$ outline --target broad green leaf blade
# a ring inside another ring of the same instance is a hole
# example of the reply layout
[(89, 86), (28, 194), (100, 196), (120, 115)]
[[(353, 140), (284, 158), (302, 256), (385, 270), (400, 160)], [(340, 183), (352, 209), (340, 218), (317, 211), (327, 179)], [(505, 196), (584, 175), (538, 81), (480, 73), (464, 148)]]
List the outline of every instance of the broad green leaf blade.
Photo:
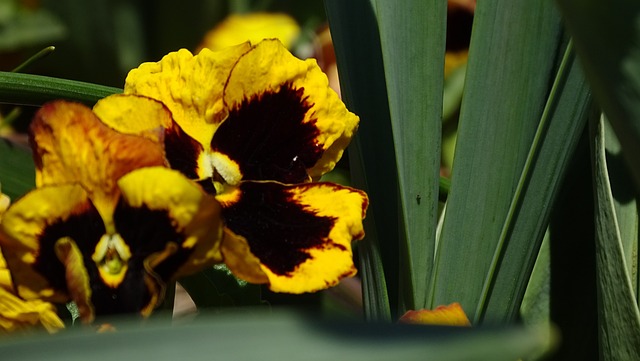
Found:
[(9, 196), (13, 201), (35, 187), (35, 166), (29, 149), (20, 145), (11, 143), (7, 140), (0, 138), (0, 183), (2, 186), (2, 192)]
[[(398, 313), (399, 250), (400, 240), (398, 186), (395, 155), (379, 36), (374, 11), (369, 0), (326, 0), (325, 5), (335, 48), (343, 98), (349, 109), (360, 116), (359, 130), (355, 140), (349, 149), (349, 153), (358, 152), (357, 160), (351, 159), (352, 181), (354, 186), (364, 190), (369, 194), (370, 204), (367, 213), (375, 219), (375, 224), (368, 222), (364, 225), (375, 226), (375, 231), (365, 227), (367, 237), (359, 243), (369, 242), (369, 237), (378, 236), (372, 243), (379, 245), (379, 252), (384, 270), (384, 279), (388, 280), (387, 287), (391, 315)], [(378, 280), (371, 279), (371, 290), (380, 289), (374, 285), (381, 281), (383, 274)], [(390, 310), (372, 310), (373, 314), (387, 315)], [(373, 305), (380, 301), (364, 301), (365, 305)], [(383, 293), (374, 297), (386, 297)]]
[(640, 150), (640, 2), (633, 0), (600, 1), (596, 0), (557, 0), (568, 30), (575, 42), (576, 49), (596, 99), (611, 123), (620, 141), (626, 159), (634, 176), (637, 189), (640, 190)]
[(592, 157), (594, 176), (596, 239), (596, 254), (598, 297), (599, 301), (599, 320), (600, 328), (599, 339), (601, 359), (606, 360), (640, 360), (640, 315), (629, 275), (627, 271), (608, 174), (606, 159), (604, 129), (603, 119), (591, 121)]
[(509, 321), (517, 318), (520, 307), (548, 222), (551, 210), (550, 204), (553, 204), (569, 162), (587, 121), (590, 102), (590, 93), (582, 71), (569, 44), (564, 55), (519, 180), (505, 220), (483, 292), (476, 317), (486, 317), (493, 321)]
[(432, 270), (438, 207), (441, 126), (442, 122), (445, 38), (446, 0), (400, 1), (374, 0), (378, 20), (395, 148), (401, 209), (401, 226), (404, 230), (406, 244), (401, 245), (401, 270), (403, 305), (408, 309), (419, 309), (427, 307), (427, 295)]
[(623, 158), (622, 150), (619, 142), (609, 122), (605, 120), (605, 141), (606, 159), (612, 193), (620, 235), (628, 273), (637, 299), (638, 291), (638, 237), (639, 233), (638, 222), (638, 198), (631, 174), (629, 173), (627, 165)]
[[(557, 51), (561, 44), (562, 27), (553, 3), (522, 0), (479, 1), (476, 9), (460, 117), (451, 188), (434, 270), (434, 280), (431, 295), (431, 307), (459, 301), (471, 319), (475, 318), (484, 283), (518, 182), (549, 93), (555, 74), (558, 56)], [(504, 319), (508, 310), (499, 315), (492, 315), (488, 318)]]
[(121, 89), (77, 81), (34, 75), (4, 72), (0, 72), (0, 103), (23, 105), (39, 106), (48, 101), (58, 99), (63, 99), (72, 100), (92, 105), (100, 99), (112, 94), (121, 93)]
[(440, 361), (467, 360), (509, 361), (527, 358), (536, 352), (548, 350), (555, 342), (556, 336), (546, 328), (477, 329), (446, 327), (416, 327), (412, 325), (397, 325), (364, 323), (324, 322), (305, 320), (290, 314), (275, 313), (269, 314), (244, 313), (205, 317), (189, 324), (175, 325), (148, 322), (143, 328), (136, 324), (119, 325), (117, 332), (97, 334), (83, 329), (63, 333), (54, 337), (47, 335), (9, 339), (3, 339), (0, 343), (0, 352), (4, 359), (30, 361), (42, 360), (59, 361), (166, 360), (259, 360), (264, 361), (319, 360), (381, 361), (396, 360), (411, 361), (436, 360)]

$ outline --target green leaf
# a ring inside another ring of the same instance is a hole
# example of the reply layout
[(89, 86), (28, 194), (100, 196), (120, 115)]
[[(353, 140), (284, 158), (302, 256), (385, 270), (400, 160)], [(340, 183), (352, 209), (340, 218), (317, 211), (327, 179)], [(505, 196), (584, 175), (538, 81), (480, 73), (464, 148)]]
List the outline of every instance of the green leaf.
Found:
[(611, 185), (611, 189), (616, 213), (616, 217), (620, 233), (627, 271), (631, 279), (632, 284), (637, 299), (638, 291), (638, 237), (639, 233), (638, 222), (638, 206), (636, 189), (632, 177), (624, 160), (620, 144), (609, 122), (605, 120), (605, 144), (607, 168)]
[(606, 2), (594, 0), (557, 0), (568, 30), (575, 42), (576, 49), (595, 97), (610, 121), (621, 143), (624, 155), (634, 177), (637, 189), (640, 190), (640, 150), (640, 2), (633, 0), (615, 0)]
[(2, 192), (7, 194), (13, 201), (35, 187), (35, 166), (32, 159), (30, 150), (23, 146), (9, 142), (8, 140), (0, 138), (0, 183), (2, 186)]
[(371, 234), (371, 232), (376, 232), (375, 220), (371, 214), (364, 221), (364, 226), (368, 230), (367, 239), (359, 243), (357, 249), (359, 254), (360, 268), (360, 277), (362, 282), (363, 308), (365, 319), (370, 320), (390, 322), (392, 319), (386, 280), (382, 260), (380, 253), (380, 247), (377, 242), (379, 239), (375, 233)]
[(539, 248), (546, 230), (551, 210), (548, 204), (553, 204), (570, 160), (580, 137), (585, 127), (591, 98), (585, 78), (569, 43), (559, 69), (519, 180), (503, 226), (487, 280), (485, 283), (477, 317), (487, 316), (492, 320), (498, 320), (502, 317), (506, 321), (516, 319)]
[[(325, 4), (336, 54), (343, 98), (349, 109), (360, 116), (359, 130), (349, 149), (353, 185), (366, 191), (371, 201), (366, 215), (376, 221), (365, 223), (366, 238), (360, 242), (365, 247), (379, 245), (379, 250), (368, 254), (379, 255), (385, 274), (379, 274), (364, 281), (375, 283), (367, 286), (369, 290), (380, 290), (375, 294), (364, 293), (364, 297), (374, 297), (378, 300), (364, 300), (365, 306), (390, 304), (390, 309), (367, 310), (367, 314), (378, 315), (384, 320), (390, 312), (394, 315), (398, 312), (399, 288), (399, 247), (402, 235), (399, 226), (399, 210), (397, 168), (396, 164), (389, 109), (378, 30), (374, 11), (369, 0), (344, 1), (340, 0), (326, 0)], [(385, 292), (379, 287), (383, 279), (388, 280)], [(382, 301), (388, 291), (388, 302)], [(379, 268), (375, 267), (370, 272), (378, 272)]]
[(480, 329), (445, 327), (418, 327), (407, 325), (310, 321), (288, 314), (277, 313), (271, 314), (236, 313), (210, 317), (200, 318), (195, 322), (171, 326), (167, 323), (147, 322), (144, 328), (132, 322), (117, 327), (119, 331), (99, 334), (82, 329), (62, 333), (53, 337), (45, 334), (39, 337), (4, 339), (0, 343), (0, 354), (8, 360), (46, 361), (107, 360), (211, 360), (320, 360), (385, 361), (398, 359), (403, 361), (422, 360), (429, 357), (440, 361), (473, 360), (509, 361), (524, 358), (540, 351), (550, 350), (557, 338), (548, 328), (523, 329), (519, 328), (501, 329)]
[(401, 244), (401, 257), (400, 261), (404, 312), (408, 309), (419, 309), (427, 307), (427, 296), (432, 269), (438, 208), (441, 128), (442, 121), (446, 6), (446, 2), (441, 0), (406, 1), (393, 1), (375, 0), (374, 4), (378, 21), (396, 158), (402, 224), (405, 244)]
[[(498, 302), (509, 307), (487, 311), (486, 319), (498, 321), (509, 319), (516, 314), (544, 232), (545, 226), (539, 217), (528, 221), (537, 224), (525, 224), (540, 233), (517, 235), (521, 243), (526, 238), (527, 244), (512, 242), (503, 237), (507, 248), (503, 252), (517, 251), (513, 259), (496, 268), (500, 278), (503, 265), (509, 263), (511, 276), (503, 291), (491, 291), (491, 279), (486, 277), (500, 260), (499, 244), (518, 184), (521, 180), (525, 163), (530, 154), (531, 145), (544, 111), (557, 68), (558, 50), (562, 51), (562, 25), (552, 3), (521, 0), (479, 1), (476, 9), (460, 117), (450, 192), (433, 275), (434, 279), (431, 295), (431, 307), (459, 301), (471, 319), (480, 319), (484, 312), (475, 308), (483, 304), (483, 295), (490, 289), (489, 303)], [(516, 258), (524, 262), (516, 265)]]
[(550, 289), (551, 285), (550, 262), (550, 250), (548, 233), (546, 233), (542, 243), (528, 284), (523, 299), (520, 310), (520, 314), (525, 325), (546, 324), (550, 324)]
[(601, 359), (606, 360), (635, 360), (640, 359), (640, 314), (629, 274), (625, 264), (623, 249), (609, 180), (606, 160), (604, 126), (602, 118), (591, 122), (592, 157), (594, 175), (596, 238), (596, 257), (600, 331), (599, 335)]
[(58, 99), (63, 99), (72, 100), (92, 105), (100, 99), (112, 94), (121, 93), (121, 89), (82, 82), (35, 75), (4, 72), (0, 72), (0, 103), (23, 105), (39, 106), (48, 101)]

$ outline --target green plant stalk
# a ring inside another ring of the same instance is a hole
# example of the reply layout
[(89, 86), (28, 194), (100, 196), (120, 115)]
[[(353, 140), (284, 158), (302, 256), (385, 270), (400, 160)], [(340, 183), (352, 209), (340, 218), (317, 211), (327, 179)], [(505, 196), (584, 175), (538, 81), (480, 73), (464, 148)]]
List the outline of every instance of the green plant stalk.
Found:
[(45, 57), (49, 55), (56, 50), (54, 46), (48, 46), (37, 53), (18, 66), (12, 70), (12, 72), (17, 73), (21, 72), (32, 64)]
[(99, 100), (107, 96), (114, 94), (121, 93), (122, 89), (104, 86), (83, 82), (36, 75), (5, 72), (0, 72), (0, 103), (20, 105), (36, 106), (40, 106), (46, 102), (57, 99), (66, 99), (92, 105)]

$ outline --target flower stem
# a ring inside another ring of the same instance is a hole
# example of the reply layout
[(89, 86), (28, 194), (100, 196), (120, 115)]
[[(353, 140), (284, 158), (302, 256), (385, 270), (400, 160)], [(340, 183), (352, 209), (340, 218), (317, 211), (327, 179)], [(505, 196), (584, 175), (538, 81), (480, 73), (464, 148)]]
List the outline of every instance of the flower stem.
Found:
[(17, 73), (18, 73), (37, 61), (47, 56), (53, 52), (54, 50), (55, 52), (55, 47), (53, 46), (48, 46), (40, 51), (12, 70), (12, 72)]

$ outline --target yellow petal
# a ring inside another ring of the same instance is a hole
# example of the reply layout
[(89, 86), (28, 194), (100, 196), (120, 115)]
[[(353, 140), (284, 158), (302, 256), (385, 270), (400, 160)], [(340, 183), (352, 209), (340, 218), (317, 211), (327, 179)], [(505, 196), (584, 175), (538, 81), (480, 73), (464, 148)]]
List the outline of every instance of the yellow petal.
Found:
[(289, 49), (300, 33), (300, 27), (293, 18), (286, 14), (280, 13), (249, 13), (247, 14), (233, 14), (229, 16), (206, 34), (200, 48), (208, 48), (212, 50), (218, 50), (248, 41), (252, 43), (257, 43), (263, 39), (272, 38), (278, 39)]
[(155, 63), (144, 63), (137, 68), (130, 71), (127, 77), (124, 90), (125, 94), (134, 94), (146, 96), (164, 103), (172, 113), (174, 119), (186, 133), (207, 148), (218, 125), (227, 116), (222, 100), (222, 94), (224, 85), (230, 70), (241, 55), (249, 49), (250, 44), (242, 44), (222, 51), (215, 52), (205, 49), (195, 56), (185, 49), (170, 53)]
[(17, 297), (5, 289), (0, 288), (0, 333), (5, 332), (13, 332), (34, 327), (42, 327), (52, 333), (65, 327), (64, 324), (56, 313), (56, 308), (52, 304), (39, 300), (25, 301)]
[(224, 238), (221, 249), (225, 264), (233, 272), (235, 276), (248, 282), (256, 284), (260, 284), (269, 283), (269, 279), (263, 270), (259, 259), (251, 253), (250, 248), (246, 239), (233, 233), (230, 229), (225, 229)]
[[(0, 251), (0, 288), (3, 288), (7, 290), (12, 290), (13, 286), (9, 272), (6, 265), (6, 262)], [(9, 197), (0, 192), (0, 221), (2, 220), (2, 216), (9, 206), (10, 202)]]
[(0, 221), (2, 218), (2, 216), (10, 204), (10, 198), (6, 195), (0, 192)]
[(80, 319), (85, 323), (89, 323), (93, 321), (95, 315), (93, 306), (91, 301), (92, 289), (89, 276), (84, 262), (84, 258), (79, 248), (74, 240), (68, 237), (64, 237), (56, 242), (54, 246), (56, 255), (65, 268), (65, 278), (67, 287), (70, 297), (75, 303), (78, 309)]
[[(333, 168), (351, 139), (360, 119), (348, 111), (336, 93), (329, 87), (327, 78), (313, 59), (303, 60), (296, 59), (278, 40), (263, 40), (242, 56), (232, 70), (224, 90), (224, 101), (229, 110), (229, 116), (222, 124), (214, 136), (211, 146), (215, 154), (220, 153), (236, 163), (242, 174), (229, 176), (228, 179), (259, 180), (274, 180), (289, 183), (299, 182), (300, 176), (288, 173), (297, 173), (299, 168), (307, 172), (312, 179), (316, 179)], [(268, 168), (284, 170), (282, 177), (260, 177), (261, 172), (273, 172)]]
[[(168, 275), (162, 275), (165, 281), (198, 271), (209, 265), (221, 261), (220, 244), (223, 229), (219, 205), (215, 198), (203, 192), (201, 188), (178, 172), (160, 167), (153, 167), (136, 170), (123, 177), (118, 184), (122, 192), (122, 196), (129, 207), (147, 209), (153, 211), (166, 212), (171, 222), (170, 226), (183, 238), (170, 240), (175, 246), (168, 246), (158, 253), (151, 256), (147, 263), (151, 270), (155, 271), (160, 266), (167, 268), (167, 262), (174, 266), (164, 270)], [(125, 240), (129, 243), (134, 241), (121, 232)]]
[(471, 324), (459, 303), (453, 303), (447, 306), (439, 306), (433, 310), (424, 309), (413, 311), (415, 310), (408, 311), (398, 320), (403, 323), (439, 325), (460, 326), (470, 326)]
[[(262, 272), (267, 276), (271, 291), (293, 293), (313, 292), (336, 285), (343, 277), (353, 276), (356, 272), (352, 259), (351, 242), (364, 236), (362, 224), (368, 200), (364, 192), (330, 183), (312, 183), (296, 185), (286, 185), (274, 182), (242, 182), (236, 187), (227, 187), (223, 193), (216, 196), (222, 206), (225, 224), (235, 237), (225, 237), (223, 244), (223, 255), (232, 254), (234, 258), (228, 265), (230, 270), (240, 277), (251, 275), (260, 281)], [(248, 253), (244, 244), (234, 244), (239, 241), (248, 244)], [(248, 256), (244, 262), (240, 261), (244, 254)], [(261, 271), (256, 269), (258, 259)]]
[(4, 257), (0, 251), (0, 288), (2, 288), (9, 291), (13, 291), (13, 283), (11, 279), (11, 276), (6, 264)]
[(140, 96), (120, 94), (115, 94), (99, 100), (93, 107), (93, 111), (102, 122), (121, 133), (144, 136), (161, 144), (164, 142), (164, 129), (171, 127), (173, 120), (170, 112), (162, 103), (150, 98)]
[(163, 148), (160, 144), (141, 137), (119, 133), (104, 125), (89, 108), (80, 104), (63, 101), (55, 101), (46, 104), (39, 110), (31, 124), (32, 140), (36, 165), (36, 186), (52, 185), (68, 183), (79, 183), (85, 188), (109, 229), (111, 225), (111, 218), (118, 196), (116, 181), (123, 175), (134, 169), (145, 166), (164, 165), (165, 161)]

